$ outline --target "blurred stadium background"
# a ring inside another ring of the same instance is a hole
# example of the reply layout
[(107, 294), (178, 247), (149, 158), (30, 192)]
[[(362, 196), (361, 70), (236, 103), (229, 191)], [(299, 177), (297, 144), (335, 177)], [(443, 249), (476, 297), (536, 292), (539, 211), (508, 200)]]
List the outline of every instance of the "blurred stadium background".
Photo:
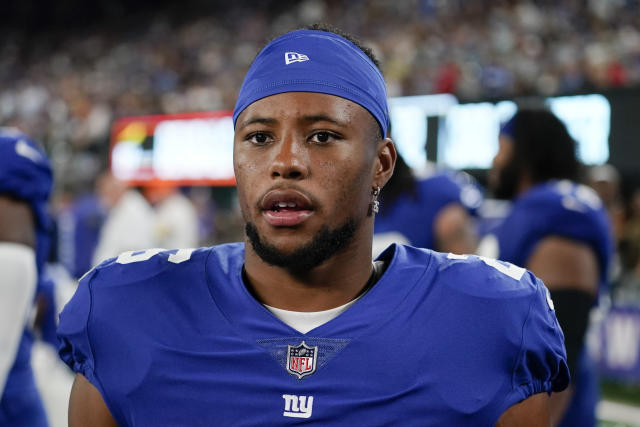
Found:
[[(516, 105), (546, 104), (565, 121), (579, 145), (580, 158), (589, 166), (608, 165), (592, 169), (591, 178), (609, 208), (616, 235), (618, 255), (607, 297), (594, 314), (589, 343), (601, 369), (603, 400), (600, 410), (602, 425), (640, 425), (640, 0), (493, 1), (435, 0), (314, 0), (296, 1), (146, 0), (40, 1), (26, 0), (0, 3), (0, 125), (18, 127), (44, 145), (54, 164), (56, 184), (51, 210), (57, 225), (55, 250), (50, 259), (60, 277), (78, 278), (90, 266), (114, 189), (104, 174), (110, 167), (120, 180), (140, 188), (148, 201), (157, 206), (177, 186), (194, 208), (197, 245), (209, 245), (241, 238), (242, 232), (229, 165), (231, 125), (228, 116), (248, 66), (264, 42), (283, 31), (323, 21), (358, 36), (381, 59), (391, 101), (394, 137), (413, 168), (422, 169), (428, 161), (469, 172), (483, 185), (486, 181), (486, 172), (497, 149), (498, 126), (515, 111)], [(66, 410), (64, 387), (49, 391), (54, 419)], [(170, 231), (159, 227), (150, 233), (167, 237)], [(48, 358), (36, 355), (36, 362), (48, 367)]]

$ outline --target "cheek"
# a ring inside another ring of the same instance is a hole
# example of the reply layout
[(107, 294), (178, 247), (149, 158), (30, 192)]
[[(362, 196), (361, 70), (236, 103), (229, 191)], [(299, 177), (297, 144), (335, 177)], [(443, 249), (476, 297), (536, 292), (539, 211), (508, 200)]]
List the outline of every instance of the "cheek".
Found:
[(259, 165), (252, 156), (250, 156), (241, 150), (236, 150), (234, 153), (234, 174), (239, 185), (242, 183), (249, 183), (255, 180), (259, 170)]
[(234, 162), (234, 171), (236, 179), (237, 196), (244, 219), (247, 220), (249, 215), (252, 197), (255, 196), (251, 193), (251, 189), (256, 187), (252, 184), (256, 179), (251, 177), (255, 176), (256, 164), (250, 163), (238, 158), (239, 162)]
[(370, 168), (362, 164), (358, 164), (354, 162), (344, 163), (322, 162), (318, 165), (324, 177), (323, 182), (323, 186), (328, 189), (332, 188), (335, 189), (329, 196), (334, 207), (334, 214), (339, 217), (348, 216), (352, 216), (354, 212), (367, 211), (369, 202), (369, 193), (371, 185)]

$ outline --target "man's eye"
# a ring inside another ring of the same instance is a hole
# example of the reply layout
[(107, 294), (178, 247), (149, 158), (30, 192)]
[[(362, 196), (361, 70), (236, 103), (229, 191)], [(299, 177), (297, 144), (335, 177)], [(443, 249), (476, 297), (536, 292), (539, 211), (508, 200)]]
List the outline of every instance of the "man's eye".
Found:
[(328, 132), (318, 132), (314, 134), (311, 137), (312, 142), (323, 144), (330, 142), (331, 140), (336, 138), (334, 135)]
[(269, 137), (268, 135), (264, 133), (259, 132), (251, 135), (248, 138), (249, 141), (255, 143), (253, 144), (261, 145), (265, 144), (269, 141)]

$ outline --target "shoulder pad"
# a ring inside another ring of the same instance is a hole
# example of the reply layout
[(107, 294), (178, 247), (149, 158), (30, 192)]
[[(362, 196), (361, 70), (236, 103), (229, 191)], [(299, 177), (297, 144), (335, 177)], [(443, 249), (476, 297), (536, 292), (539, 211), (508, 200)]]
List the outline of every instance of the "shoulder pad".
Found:
[(191, 268), (196, 265), (202, 265), (202, 261), (209, 253), (211, 248), (203, 248), (195, 249), (191, 248), (166, 250), (161, 248), (154, 248), (145, 250), (124, 252), (117, 257), (106, 260), (94, 268), (95, 274), (94, 283), (99, 282), (101, 286), (116, 286), (145, 280), (165, 273), (178, 267)]
[(45, 154), (37, 145), (25, 135), (18, 133), (7, 133), (0, 130), (0, 192), (7, 192), (30, 202), (42, 202), (47, 200), (52, 186), (52, 171), (48, 160)]
[(460, 291), (474, 296), (492, 298), (509, 298), (530, 295), (535, 292), (538, 286), (535, 276), (525, 269), (504, 261), (473, 255), (458, 255), (451, 253), (447, 254), (440, 254), (440, 264), (439, 269), (441, 277), (446, 285)]
[(580, 184), (567, 180), (553, 181), (544, 184), (534, 189), (528, 194), (523, 197), (522, 202), (529, 206), (535, 206), (541, 209), (545, 207), (557, 210), (562, 210), (570, 212), (585, 213), (602, 210), (603, 204), (595, 191), (586, 185)]

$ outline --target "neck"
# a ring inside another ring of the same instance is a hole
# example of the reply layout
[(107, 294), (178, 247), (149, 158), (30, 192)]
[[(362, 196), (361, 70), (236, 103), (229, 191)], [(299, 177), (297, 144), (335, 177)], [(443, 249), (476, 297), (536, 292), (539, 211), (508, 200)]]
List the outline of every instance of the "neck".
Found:
[(338, 307), (356, 298), (366, 285), (372, 273), (372, 257), (371, 253), (372, 233), (364, 238), (358, 238), (358, 232), (349, 246), (320, 265), (310, 270), (303, 272), (267, 264), (255, 253), (250, 243), (245, 240), (245, 266), (247, 285), (260, 302), (269, 306), (286, 310), (305, 312), (320, 311)]
[(534, 185), (529, 174), (524, 172), (519, 181), (517, 189), (517, 194), (520, 195), (524, 193)]

